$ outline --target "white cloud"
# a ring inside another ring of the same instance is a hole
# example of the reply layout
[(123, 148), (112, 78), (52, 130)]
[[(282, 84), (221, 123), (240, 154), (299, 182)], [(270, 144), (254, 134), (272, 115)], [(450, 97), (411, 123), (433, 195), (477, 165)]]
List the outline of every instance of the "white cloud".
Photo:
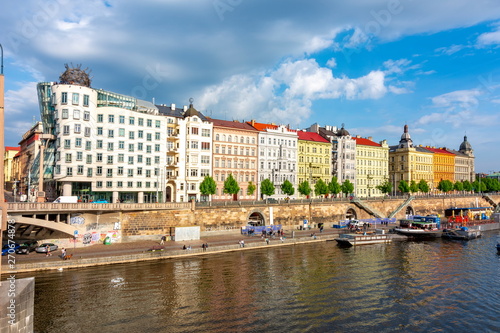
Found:
[(487, 46), (500, 44), (500, 24), (496, 23), (496, 30), (491, 32), (485, 33), (482, 34), (478, 36), (477, 41), (477, 46), (480, 47), (487, 47)]
[(472, 90), (461, 90), (455, 91), (437, 96), (432, 98), (432, 102), (435, 107), (448, 108), (454, 109), (457, 107), (464, 108), (468, 108), (476, 106), (479, 103), (478, 98), (482, 93), (481, 91), (474, 89)]
[(327, 61), (326, 66), (333, 69), (334, 68), (337, 66), (337, 63), (335, 58), (331, 58)]
[(457, 45), (455, 44), (447, 47), (443, 47), (435, 49), (435, 52), (441, 54), (447, 55), (451, 55), (460, 51), (463, 49), (468, 48), (468, 46), (464, 45)]
[(21, 85), (18, 90), (9, 90), (5, 92), (5, 113), (6, 117), (16, 114), (20, 114), (29, 110), (38, 110), (38, 101), (36, 88), (37, 82), (29, 82)]

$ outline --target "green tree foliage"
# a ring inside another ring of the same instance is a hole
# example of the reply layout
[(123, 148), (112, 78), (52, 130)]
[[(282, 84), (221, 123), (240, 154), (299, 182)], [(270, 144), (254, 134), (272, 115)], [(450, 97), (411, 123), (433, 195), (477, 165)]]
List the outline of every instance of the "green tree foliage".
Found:
[(251, 180), (248, 184), (247, 190), (247, 194), (249, 195), (253, 195), (255, 193), (256, 189), (256, 186)]
[(312, 190), (310, 186), (308, 181), (304, 181), (300, 183), (298, 187), (298, 190), (301, 195), (309, 196), (312, 191)]
[(292, 183), (288, 180), (285, 180), (281, 186), (281, 189), (283, 193), (289, 196), (291, 196), (294, 194), (295, 190)]
[(354, 189), (354, 185), (347, 179), (342, 183), (341, 188), (342, 193), (343, 193), (347, 195), (351, 193), (353, 193)]
[(224, 183), (223, 193), (229, 194), (233, 195), (239, 193), (240, 189), (240, 188), (237, 182), (232, 175), (231, 173), (227, 178)]
[(476, 179), (472, 184), (472, 186), (473, 190), (477, 193), (481, 192), (485, 192), (487, 189), (486, 185), (483, 181), (483, 179)]
[(451, 191), (455, 188), (454, 187), (453, 183), (449, 180), (441, 180), (439, 183), (437, 188), (443, 192), (446, 193)]
[(460, 181), (456, 181), (458, 182), (455, 182), (454, 186), (454, 190), (459, 191), (463, 191), (464, 187), (462, 182)]
[(465, 191), (469, 191), (469, 192), (473, 190), (473, 186), (472, 185), (468, 180), (464, 180), (463, 183), (463, 190)]
[(375, 187), (379, 190), (384, 194), (390, 194), (392, 190), (393, 184), (387, 180), (381, 184)]
[(429, 185), (426, 180), (422, 179), (421, 179), (418, 185), (419, 188), (421, 192), (426, 193), (428, 193), (430, 190)]
[(205, 176), (204, 179), (200, 185), (200, 193), (203, 195), (212, 195), (216, 193), (216, 183), (214, 179), (210, 176)]
[(325, 195), (329, 193), (328, 185), (321, 179), (319, 179), (314, 186), (315, 190), (314, 190), (316, 195)]
[(336, 178), (335, 175), (328, 184), (329, 193), (336, 195), (341, 192), (341, 186), (338, 182), (337, 176)]
[(405, 180), (401, 180), (398, 186), (398, 189), (403, 193), (408, 193), (410, 192), (410, 188), (409, 184)]
[(481, 178), (481, 182), (485, 184), (486, 188), (485, 192), (495, 192), (500, 190), (500, 184), (498, 180), (493, 178)]
[(410, 184), (410, 192), (413, 193), (419, 192), (419, 190), (420, 190), (418, 185), (413, 179)]
[(264, 179), (261, 183), (260, 189), (262, 194), (269, 196), (273, 195), (275, 192), (275, 188), (271, 181), (268, 179)]

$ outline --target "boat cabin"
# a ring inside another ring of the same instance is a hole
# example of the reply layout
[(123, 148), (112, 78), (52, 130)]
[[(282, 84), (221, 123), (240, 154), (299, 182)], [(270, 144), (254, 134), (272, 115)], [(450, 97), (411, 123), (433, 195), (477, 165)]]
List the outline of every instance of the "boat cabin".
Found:
[(416, 229), (429, 230), (436, 230), (439, 228), (438, 223), (429, 221), (418, 221), (406, 219), (399, 220), (400, 228)]

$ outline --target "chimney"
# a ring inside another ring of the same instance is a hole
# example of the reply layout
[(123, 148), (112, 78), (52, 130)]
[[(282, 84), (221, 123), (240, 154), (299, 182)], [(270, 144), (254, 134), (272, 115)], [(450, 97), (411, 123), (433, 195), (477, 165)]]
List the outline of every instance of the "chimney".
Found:
[(253, 118), (251, 121), (251, 125), (254, 126), (255, 125), (255, 121)]
[(369, 135), (368, 140), (373, 141), (373, 137), (371, 135), (370, 137)]
[(187, 111), (187, 106), (185, 106), (187, 105), (183, 106), (183, 110), (184, 112)]
[(176, 106), (173, 102), (171, 105), (171, 110), (174, 111), (176, 107)]

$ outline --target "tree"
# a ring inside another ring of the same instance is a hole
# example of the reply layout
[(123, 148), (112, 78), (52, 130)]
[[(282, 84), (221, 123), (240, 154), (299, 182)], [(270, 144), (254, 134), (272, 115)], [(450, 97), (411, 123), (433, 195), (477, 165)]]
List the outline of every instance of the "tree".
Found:
[(390, 194), (392, 190), (393, 184), (387, 180), (381, 184), (375, 187), (379, 190), (384, 194)]
[(264, 179), (261, 184), (260, 189), (262, 194), (265, 195), (270, 196), (274, 194), (275, 192), (275, 188), (271, 181), (268, 179)]
[(325, 195), (329, 193), (328, 185), (320, 178), (316, 183), (314, 187), (315, 187), (315, 194), (318, 195)]
[(410, 192), (410, 188), (409, 184), (405, 180), (401, 180), (398, 186), (398, 188), (403, 194), (408, 193)]
[(409, 189), (411, 193), (415, 193), (419, 191), (419, 187), (417, 183), (413, 180), (412, 180), (410, 184), (410, 188)]
[(463, 188), (463, 183), (461, 181), (457, 181), (456, 183), (455, 181), (454, 188), (457, 191), (463, 191), (464, 187)]
[(472, 184), (472, 186), (473, 190), (477, 193), (486, 191), (487, 187), (486, 186), (482, 180), (483, 179), (476, 179)]
[(464, 180), (463, 183), (463, 189), (464, 191), (468, 191), (468, 192), (472, 191), (473, 187), (471, 183), (467, 180)]
[(223, 193), (225, 193), (233, 195), (234, 199), (235, 200), (236, 200), (236, 196), (235, 195), (239, 193), (240, 189), (240, 188), (237, 182), (232, 175), (231, 173), (227, 178), (224, 183)]
[(247, 190), (247, 194), (249, 195), (253, 195), (254, 194), (256, 189), (256, 186), (251, 180), (248, 184)]
[(203, 181), (201, 182), (200, 187), (200, 192), (201, 194), (206, 196), (215, 194), (216, 192), (216, 183), (214, 179), (210, 176), (206, 175), (208, 176), (205, 176)]
[(303, 181), (303, 182), (299, 184), (298, 189), (299, 193), (302, 195), (309, 196), (312, 190), (310, 186), (308, 181)]
[(453, 183), (449, 180), (441, 180), (439, 183), (437, 188), (443, 192), (446, 193), (452, 191), (454, 187)]
[(288, 196), (292, 196), (294, 194), (295, 190), (292, 183), (288, 180), (285, 180), (281, 186), (281, 188), (282, 192)]
[(341, 186), (338, 182), (338, 181), (337, 177), (334, 176), (328, 184), (328, 188), (330, 193), (336, 195), (341, 192)]
[(351, 193), (353, 193), (354, 189), (354, 185), (347, 179), (342, 183), (341, 187), (341, 191), (346, 194), (346, 196)]
[(422, 179), (421, 179), (418, 185), (419, 188), (421, 192), (426, 193), (428, 193), (430, 190), (429, 186), (426, 180)]

